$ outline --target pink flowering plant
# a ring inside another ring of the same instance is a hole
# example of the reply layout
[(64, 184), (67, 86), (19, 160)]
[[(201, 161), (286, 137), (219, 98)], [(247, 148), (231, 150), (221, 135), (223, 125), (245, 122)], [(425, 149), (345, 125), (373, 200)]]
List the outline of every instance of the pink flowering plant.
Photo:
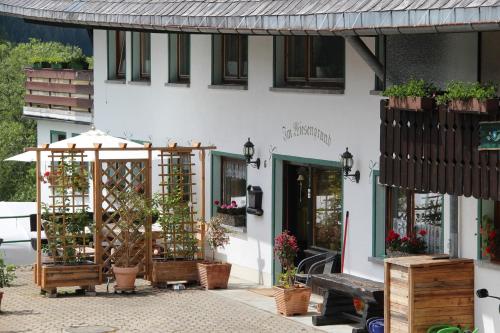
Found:
[(230, 204), (225, 204), (218, 200), (214, 200), (214, 204), (217, 208), (217, 212), (222, 214), (235, 215), (245, 215), (245, 207), (238, 207), (237, 203), (233, 200)]
[(289, 231), (285, 231), (275, 237), (274, 244), (274, 253), (280, 262), (283, 272), (278, 279), (279, 285), (285, 288), (290, 288), (294, 286), (294, 281), (296, 270), (294, 262), (296, 257), (299, 250), (297, 243), (296, 237), (289, 233)]

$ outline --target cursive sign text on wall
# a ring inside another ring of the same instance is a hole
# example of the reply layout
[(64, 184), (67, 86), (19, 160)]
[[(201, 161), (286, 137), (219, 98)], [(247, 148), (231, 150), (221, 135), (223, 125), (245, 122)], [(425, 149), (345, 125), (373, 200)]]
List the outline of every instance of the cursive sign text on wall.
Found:
[(305, 124), (299, 121), (294, 121), (291, 127), (282, 126), (283, 135), (283, 139), (285, 142), (293, 138), (303, 136), (308, 136), (320, 141), (328, 146), (330, 146), (332, 142), (331, 134), (327, 133), (316, 127), (311, 125)]

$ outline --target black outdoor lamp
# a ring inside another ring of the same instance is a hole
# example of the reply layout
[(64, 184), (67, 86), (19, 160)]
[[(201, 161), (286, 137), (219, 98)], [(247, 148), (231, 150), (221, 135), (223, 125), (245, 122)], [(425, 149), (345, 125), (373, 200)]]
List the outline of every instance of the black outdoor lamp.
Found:
[(253, 156), (255, 152), (254, 145), (250, 140), (250, 138), (248, 138), (248, 141), (244, 144), (244, 148), (243, 152), (246, 160), (246, 163), (251, 165), (252, 163), (258, 170), (260, 167), (260, 158), (258, 158), (254, 161), (252, 161)]
[[(494, 296), (489, 295), (489, 293), (487, 289), (479, 289), (476, 291), (476, 295), (480, 298), (491, 298), (495, 299), (500, 300), (500, 297)], [(500, 311), (500, 306), (499, 308), (499, 313)]]
[(354, 163), (353, 160), (353, 155), (349, 152), (347, 147), (346, 146), (346, 151), (341, 155), (343, 171), (346, 178), (349, 178), (356, 181), (356, 183), (359, 183), (360, 177), (360, 171), (356, 170), (354, 174), (350, 174), (352, 168)]

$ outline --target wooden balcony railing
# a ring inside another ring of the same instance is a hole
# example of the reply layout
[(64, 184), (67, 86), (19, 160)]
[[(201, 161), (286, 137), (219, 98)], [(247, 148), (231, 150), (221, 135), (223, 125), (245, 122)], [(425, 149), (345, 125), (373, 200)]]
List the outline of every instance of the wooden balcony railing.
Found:
[(93, 74), (92, 70), (52, 69), (37, 69), (27, 68), (25, 71), (27, 77), (25, 86), (26, 90), (25, 99), (26, 107), (34, 108), (38, 110), (45, 109), (43, 113), (47, 112), (49, 118), (50, 110), (58, 111), (70, 111), (88, 113), (92, 112), (93, 106)]

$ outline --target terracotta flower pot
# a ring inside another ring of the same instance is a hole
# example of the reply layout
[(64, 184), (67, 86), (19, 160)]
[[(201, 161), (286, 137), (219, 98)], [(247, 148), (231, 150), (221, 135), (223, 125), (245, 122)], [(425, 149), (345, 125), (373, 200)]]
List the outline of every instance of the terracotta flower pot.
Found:
[(274, 295), (276, 303), (278, 313), (279, 313), (285, 316), (289, 316), (306, 314), (308, 311), (309, 302), (311, 294), (311, 288), (303, 286), (290, 288), (285, 288), (278, 286), (273, 287), (274, 291)]
[(200, 283), (204, 287), (207, 289), (227, 289), (231, 268), (231, 264), (227, 263), (214, 263), (206, 262), (204, 263), (198, 263), (197, 265)]
[(499, 99), (489, 99), (484, 101), (480, 101), (475, 98), (465, 100), (451, 100), (449, 104), (449, 108), (451, 111), (467, 113), (485, 113), (492, 112), (498, 110), (499, 106)]
[(116, 282), (115, 289), (124, 290), (131, 290), (135, 289), (135, 284), (136, 276), (139, 271), (139, 266), (129, 267), (119, 267), (113, 265), (113, 271), (115, 278)]

